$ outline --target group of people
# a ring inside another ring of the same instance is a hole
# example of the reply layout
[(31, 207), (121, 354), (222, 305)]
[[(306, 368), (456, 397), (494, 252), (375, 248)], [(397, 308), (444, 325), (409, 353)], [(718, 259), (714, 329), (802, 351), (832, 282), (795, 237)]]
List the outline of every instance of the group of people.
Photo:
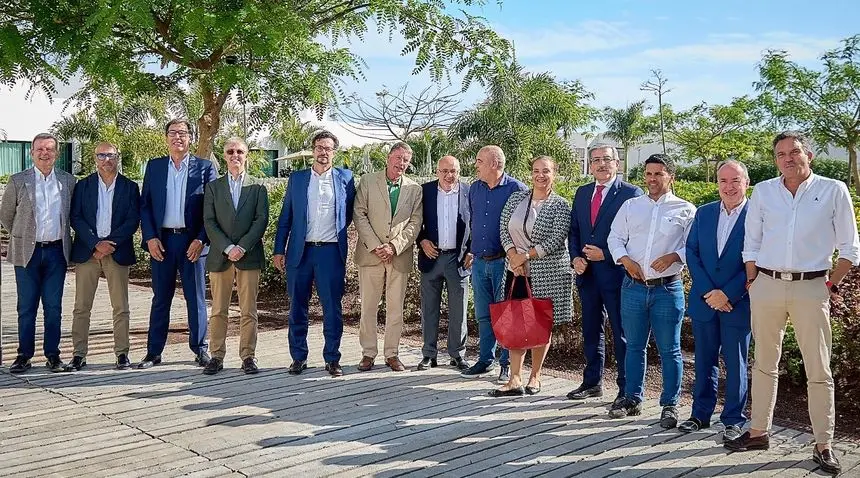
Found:
[[(830, 300), (839, 300), (839, 283), (860, 260), (860, 244), (850, 196), (844, 183), (815, 175), (810, 167), (813, 156), (806, 136), (794, 131), (781, 132), (772, 143), (779, 177), (758, 184), (748, 200), (749, 175), (742, 162), (725, 161), (717, 169), (720, 200), (697, 208), (672, 193), (675, 165), (667, 155), (653, 154), (644, 163), (645, 191), (619, 178), (617, 149), (603, 143), (589, 149), (587, 161), (594, 181), (577, 189), (572, 205), (553, 190), (558, 167), (552, 157), (540, 156), (531, 160), (531, 188), (505, 172), (505, 153), (497, 146), (483, 146), (475, 158), (476, 179), (471, 184), (461, 180), (459, 159), (446, 155), (437, 162), (437, 180), (420, 185), (406, 175), (413, 153), (402, 141), (391, 146), (384, 171), (365, 174), (356, 188), (352, 172), (332, 165), (339, 146), (335, 135), (324, 130), (312, 137), (313, 166), (291, 174), (277, 225), (272, 264), (286, 275), (289, 298), (289, 374), (299, 375), (307, 368), (309, 299), (315, 286), (323, 311), (323, 358), (330, 376), (342, 376), (340, 345), (343, 333), (342, 307), (348, 250), (347, 227), (353, 222), (358, 235), (353, 258), (358, 269), (361, 306), (359, 371), (372, 370), (378, 357), (377, 316), (384, 293), (385, 322), (382, 359), (393, 372), (407, 369), (398, 356), (407, 283), (417, 245), (423, 342), (419, 371), (438, 366), (438, 342), (443, 290), (447, 290), (449, 363), (466, 379), (497, 373), (501, 387), (488, 392), (493, 398), (540, 393), (542, 365), (550, 344), (532, 348), (530, 376), (521, 377), (526, 350), (505, 350), (495, 341), (489, 304), (528, 295), (552, 299), (554, 324), (571, 320), (573, 278), (581, 302), (585, 368), (581, 385), (566, 395), (572, 401), (604, 396), (605, 324), (611, 327), (619, 391), (608, 412), (614, 418), (638, 415), (642, 410), (648, 341), (653, 331), (662, 366), (661, 426), (689, 433), (710, 427), (717, 400), (720, 355), (726, 367), (725, 403), (720, 418), (726, 448), (738, 451), (768, 448), (783, 335), (791, 317), (808, 378), (809, 410), (816, 441), (813, 458), (827, 472), (841, 468), (832, 448), (835, 416), (831, 356)], [(228, 310), (235, 282), (241, 312), (239, 353), (244, 373), (256, 373), (257, 292), (261, 270), (266, 264), (263, 241), (270, 211), (266, 189), (246, 173), (248, 144), (233, 137), (224, 146), (227, 174), (219, 178), (211, 162), (189, 154), (192, 124), (179, 118), (164, 127), (169, 156), (148, 161), (142, 189), (118, 172), (119, 151), (109, 142), (95, 146), (96, 172), (76, 183), (74, 176), (55, 168), (58, 140), (49, 134), (38, 134), (32, 144), (33, 167), (11, 177), (0, 206), (0, 223), (11, 235), (7, 259), (14, 264), (18, 296), (19, 349), (11, 373), (25, 373), (34, 354), (36, 311), (41, 300), (45, 323), (44, 352), (51, 372), (85, 368), (90, 314), (100, 273), (106, 277), (113, 311), (116, 366), (129, 369), (128, 272), (135, 260), (133, 236), (140, 224), (144, 249), (151, 255), (153, 296), (146, 355), (137, 368), (158, 366), (166, 342), (172, 301), (179, 273), (188, 310), (189, 346), (204, 374), (215, 374), (223, 369)], [(682, 376), (680, 326), (685, 315), (691, 316), (695, 343), (695, 380), (692, 414), (679, 424), (678, 405)], [(68, 261), (77, 263), (72, 361), (64, 365), (59, 350), (62, 286)], [(465, 357), (469, 286), (479, 330), (477, 360), (470, 364)], [(748, 349), (755, 340), (750, 428), (746, 431)], [(207, 321), (204, 271), (209, 272), (213, 311)], [(682, 273), (686, 265), (693, 282), (686, 299)]]

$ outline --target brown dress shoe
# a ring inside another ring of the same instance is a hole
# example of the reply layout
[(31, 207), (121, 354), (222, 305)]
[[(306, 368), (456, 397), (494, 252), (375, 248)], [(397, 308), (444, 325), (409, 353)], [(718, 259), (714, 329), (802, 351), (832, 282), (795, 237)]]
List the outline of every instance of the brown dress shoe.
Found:
[(386, 359), (386, 364), (390, 367), (392, 371), (398, 372), (405, 371), (405, 367), (398, 357), (391, 357)]
[(765, 450), (769, 449), (769, 439), (768, 435), (763, 435), (755, 438), (751, 437), (750, 432), (746, 430), (739, 438), (724, 442), (724, 447), (730, 450), (737, 451)]
[(360, 371), (370, 371), (374, 364), (374, 358), (369, 357), (364, 355), (362, 359), (356, 368)]

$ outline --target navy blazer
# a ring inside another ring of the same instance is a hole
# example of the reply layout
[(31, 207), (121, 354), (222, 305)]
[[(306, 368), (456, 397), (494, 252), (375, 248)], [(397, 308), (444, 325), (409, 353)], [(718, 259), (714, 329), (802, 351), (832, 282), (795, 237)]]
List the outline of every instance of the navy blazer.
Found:
[[(435, 180), (422, 185), (423, 192), (422, 199), (423, 221), (416, 240), (418, 246), (418, 269), (422, 272), (429, 272), (434, 267), (435, 259), (428, 258), (420, 246), (421, 240), (428, 239), (438, 246), (439, 240), (438, 214), (437, 209), (438, 187), (439, 181)], [(469, 205), (468, 200), (469, 184), (459, 180), (458, 211), (456, 225), (456, 241), (458, 252), (458, 261), (462, 266), (471, 243), (471, 236), (468, 232), (470, 222), (469, 217)], [(462, 276), (470, 275), (468, 271), (461, 271)]]
[[(304, 169), (291, 174), (288, 182), (278, 223), (274, 246), (274, 254), (286, 254), (286, 263), (288, 267), (298, 267), (304, 254), (307, 231), (308, 190), (311, 176), (311, 169)], [(334, 167), (332, 170), (335, 199), (336, 223), (338, 243), (342, 259), (345, 264), (348, 250), (347, 239), (347, 228), (352, 221), (354, 203), (356, 191), (353, 175), (350, 170)]]
[(93, 173), (82, 180), (76, 183), (73, 193), (70, 214), (70, 223), (75, 233), (71, 254), (71, 261), (75, 263), (85, 263), (92, 257), (97, 243), (103, 239), (115, 242), (115, 252), (111, 255), (118, 265), (128, 266), (136, 263), (136, 257), (134, 252), (133, 235), (137, 231), (140, 220), (140, 194), (138, 185), (121, 174), (116, 175), (111, 212), (111, 232), (106, 238), (99, 238), (97, 231), (97, 215), (99, 192), (99, 173)]
[(589, 261), (588, 266), (584, 274), (576, 276), (577, 286), (582, 286), (583, 281), (588, 278), (597, 281), (597, 285), (602, 289), (615, 289), (619, 287), (624, 276), (624, 270), (623, 266), (616, 264), (608, 249), (607, 240), (613, 221), (621, 206), (626, 200), (644, 194), (640, 188), (616, 178), (603, 200), (594, 225), (591, 224), (591, 202), (595, 187), (594, 182), (581, 186), (576, 191), (571, 212), (571, 225), (568, 241), (569, 252), (571, 259), (578, 257), (584, 257), (582, 250), (585, 245), (593, 245), (602, 248), (605, 260), (597, 262)]
[[(156, 237), (163, 241), (162, 232), (166, 202), (167, 169), (170, 157), (166, 156), (149, 160), (146, 165), (141, 196), (141, 205), (140, 210), (142, 238), (142, 249), (148, 252), (147, 241)], [(184, 214), (186, 227), (189, 231), (190, 236), (201, 241), (207, 247), (209, 242), (203, 223), (203, 206), (204, 188), (207, 183), (217, 179), (217, 172), (210, 161), (191, 155), (189, 159), (189, 168), (187, 182)], [(208, 251), (206, 247), (201, 255), (206, 255)]]
[[(750, 324), (750, 303), (746, 288), (746, 273), (742, 253), (746, 218), (748, 203), (743, 206), (737, 221), (729, 235), (722, 254), (718, 256), (717, 249), (717, 232), (720, 209), (720, 200), (698, 208), (686, 242), (686, 258), (692, 281), (688, 302), (688, 314), (693, 320), (710, 321), (720, 314), (721, 318), (726, 318), (734, 325), (748, 328)], [(715, 311), (708, 306), (703, 297), (707, 293), (715, 289), (720, 289), (727, 295), (733, 307), (732, 312), (726, 313)]]

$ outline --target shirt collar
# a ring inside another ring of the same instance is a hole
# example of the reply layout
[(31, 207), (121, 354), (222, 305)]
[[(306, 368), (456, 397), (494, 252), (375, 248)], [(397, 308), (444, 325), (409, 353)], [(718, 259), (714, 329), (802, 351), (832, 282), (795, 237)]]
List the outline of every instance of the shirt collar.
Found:
[[(610, 189), (613, 185), (617, 178), (617, 176), (612, 176), (606, 183), (602, 184), (606, 189)], [(599, 182), (595, 180), (595, 189), (600, 184)]]
[(446, 191), (441, 187), (441, 183), (438, 183), (437, 186), (438, 191), (445, 195), (451, 195), (455, 194), (459, 192), (459, 182), (458, 180), (450, 191)]
[(33, 169), (35, 170), (36, 176), (37, 179), (45, 181), (51, 181), (55, 180), (56, 176), (54, 170), (54, 168), (52, 168), (50, 173), (46, 176), (39, 169), (34, 167)]
[(653, 202), (657, 204), (662, 204), (667, 202), (675, 198), (675, 197), (672, 191), (670, 190), (662, 196), (656, 201), (654, 201), (646, 194), (643, 196), (648, 198), (648, 200)]
[(313, 168), (311, 168), (311, 172), (312, 176), (317, 178), (324, 179), (328, 179), (331, 177), (332, 171), (333, 168), (330, 168), (321, 174), (317, 173)]
[(385, 179), (387, 184), (389, 188), (397, 188), (401, 186), (403, 178), (402, 174), (396, 182), (389, 179), (386, 174)]
[(116, 184), (118, 175), (117, 175), (109, 186), (105, 183), (102, 177), (97, 173), (96, 173), (98, 180), (99, 185), (103, 190), (110, 191), (113, 189)]
[(243, 171), (239, 176), (238, 179), (234, 180), (232, 174), (228, 171), (227, 176), (228, 174), (228, 178), (231, 183), (243, 183), (246, 172), (247, 171)]
[(724, 213), (729, 216), (731, 216), (739, 213), (743, 208), (747, 201), (747, 197), (744, 197), (741, 203), (730, 212), (727, 211), (723, 202), (721, 200), (720, 203), (720, 211)]
[[(186, 153), (186, 154), (180, 163), (180, 172), (183, 167), (186, 168), (188, 167), (190, 160), (190, 153)], [(172, 157), (168, 156), (168, 160), (169, 166), (170, 167), (174, 170), (176, 170)]]

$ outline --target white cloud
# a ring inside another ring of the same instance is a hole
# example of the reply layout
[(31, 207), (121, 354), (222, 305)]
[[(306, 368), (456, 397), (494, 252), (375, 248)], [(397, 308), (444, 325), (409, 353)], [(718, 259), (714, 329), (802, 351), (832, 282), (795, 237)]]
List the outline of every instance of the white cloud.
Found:
[(535, 58), (544, 58), (569, 53), (584, 53), (609, 51), (629, 46), (647, 43), (650, 39), (649, 33), (626, 22), (610, 22), (595, 20), (588, 20), (572, 26), (550, 25), (539, 31), (531, 30), (516, 30), (497, 27), (498, 34), (512, 41), (516, 49), (517, 56), (524, 59)]

